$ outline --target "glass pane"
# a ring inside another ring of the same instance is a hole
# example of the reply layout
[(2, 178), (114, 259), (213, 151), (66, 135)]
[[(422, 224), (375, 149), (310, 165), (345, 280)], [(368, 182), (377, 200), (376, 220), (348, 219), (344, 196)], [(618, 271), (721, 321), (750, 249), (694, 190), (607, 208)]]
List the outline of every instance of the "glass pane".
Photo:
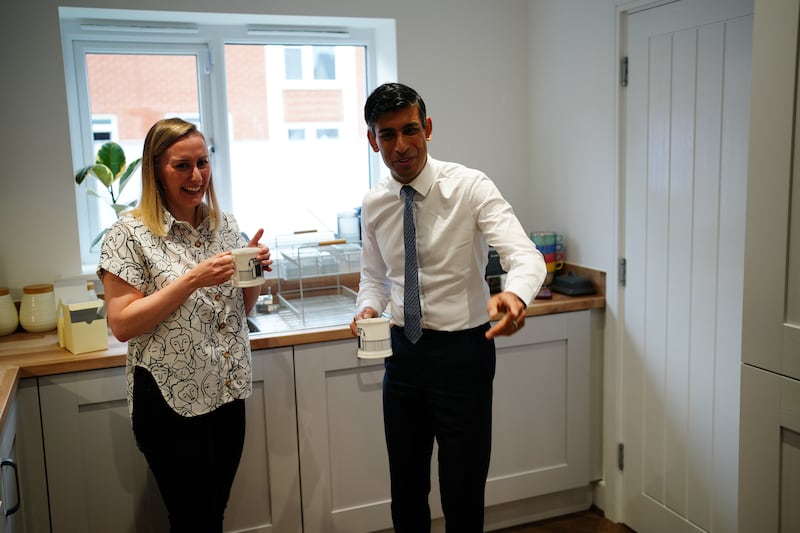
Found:
[[(250, 235), (263, 226), (265, 232), (264, 243), (273, 246), (275, 237), (307, 230), (336, 233), (337, 229), (337, 213), (350, 210), (361, 205), (362, 197), (369, 187), (369, 151), (362, 111), (366, 93), (365, 46), (321, 47), (336, 57), (339, 78), (322, 82), (310, 79), (286, 81), (284, 68), (288, 50), (300, 50), (279, 45), (236, 45), (225, 45), (226, 82), (231, 138), (231, 183), (233, 210), (242, 231)], [(303, 58), (312, 59), (313, 54), (305, 54)]]
[[(196, 59), (194, 55), (179, 55), (92, 53), (86, 55), (87, 71), (94, 143), (93, 156), (104, 142), (112, 139), (124, 148), (127, 163), (141, 157), (144, 137), (154, 122), (168, 116), (178, 116), (199, 124), (199, 112)], [(98, 231), (109, 226), (116, 218), (115, 211), (107, 204), (112, 200), (106, 190), (98, 180), (92, 178), (88, 181), (108, 202), (99, 201), (98, 215), (100, 224)], [(138, 170), (117, 199), (117, 203), (128, 203), (138, 201), (141, 190), (140, 174)], [(114, 195), (118, 195), (117, 184), (114, 184)]]
[(321, 140), (326, 139), (338, 139), (338, 129), (334, 128), (319, 128), (316, 132), (317, 139)]
[(313, 46), (314, 58), (314, 78), (317, 80), (334, 80), (336, 77), (336, 71), (334, 47)]
[(302, 61), (301, 50), (298, 48), (285, 48), (285, 78), (288, 80), (298, 80), (302, 79)]

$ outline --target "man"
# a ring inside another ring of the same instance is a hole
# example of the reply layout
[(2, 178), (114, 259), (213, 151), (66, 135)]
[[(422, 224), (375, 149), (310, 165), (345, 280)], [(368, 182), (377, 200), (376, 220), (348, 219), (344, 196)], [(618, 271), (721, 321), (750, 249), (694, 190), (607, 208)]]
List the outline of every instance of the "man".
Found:
[[(420, 94), (401, 83), (380, 85), (368, 98), (365, 107), (369, 143), (375, 152), (379, 152), (391, 173), (365, 195), (362, 207), (362, 268), (356, 315), (350, 329), (356, 334), (356, 319), (376, 317), (387, 309), (391, 316), (392, 356), (386, 359), (383, 392), (384, 425), (390, 468), (393, 521), (396, 533), (430, 531), (430, 465), (434, 438), (438, 444), (440, 491), (447, 532), (480, 532), (483, 528), (484, 489), (489, 466), (491, 443), (492, 385), (495, 368), (495, 335), (511, 335), (524, 326), (526, 306), (535, 297), (546, 275), (544, 260), (497, 189), (484, 173), (457, 164), (438, 161), (427, 155), (427, 142), (431, 139), (432, 123)], [(507, 278), (504, 291), (490, 297), (484, 277), (490, 244), (498, 250)], [(497, 323), (491, 328), (489, 320), (501, 317)]]

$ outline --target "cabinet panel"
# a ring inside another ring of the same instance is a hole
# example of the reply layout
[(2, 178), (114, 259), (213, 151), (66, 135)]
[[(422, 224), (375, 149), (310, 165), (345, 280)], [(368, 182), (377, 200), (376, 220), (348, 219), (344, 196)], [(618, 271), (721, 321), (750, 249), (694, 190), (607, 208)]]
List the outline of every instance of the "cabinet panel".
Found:
[(795, 532), (800, 531), (800, 509), (796, 503), (800, 500), (800, 432), (783, 428), (781, 438), (781, 472), (780, 476), (781, 482), (781, 515), (780, 520), (782, 532)]
[(800, 156), (800, 132), (795, 111), (800, 103), (800, 93), (796, 89), (800, 76), (797, 42), (800, 31), (800, 2), (793, 0), (780, 1), (756, 0), (754, 17), (749, 158), (745, 247), (744, 297), (742, 337), (742, 362), (800, 380), (800, 236), (800, 189), (797, 185), (795, 160)]
[(589, 485), (590, 429), (590, 311), (527, 318), (525, 328), (512, 337), (497, 338), (497, 370), (494, 389), (492, 458), (486, 490), (486, 502), (488, 506)]
[(388, 462), (383, 434), (382, 399), (383, 360), (361, 360), (356, 357), (357, 345), (354, 339), (295, 347), (298, 421), (304, 521), (305, 531), (372, 531), (390, 527)]
[(24, 524), (22, 530), (30, 532), (46, 532), (50, 530), (50, 519), (47, 494), (47, 483), (46, 479), (37, 378), (29, 378), (19, 381), (16, 398), (18, 411), (17, 426), (17, 454), (20, 473), (21, 507), (21, 519)]
[(758, 531), (795, 532), (800, 521), (800, 511), (796, 504), (800, 489), (800, 381), (744, 364), (742, 368), (741, 396), (749, 398), (748, 402), (742, 404), (740, 418), (740, 458), (739, 481), (740, 490), (738, 523), (740, 531)]
[[(168, 528), (166, 512), (156, 484), (132, 434), (126, 400), (124, 367), (40, 378), (39, 388), (41, 401), (44, 450), (53, 531), (104, 531), (167, 532)], [(291, 347), (278, 350), (265, 350), (253, 353), (254, 393), (247, 401), (247, 431), (243, 456), (232, 491), (224, 525), (225, 531), (300, 531), (299, 482)]]
[[(590, 311), (528, 318), (525, 328), (516, 335), (497, 339), (497, 368), (494, 392), (493, 452), (486, 492), (487, 507), (590, 486)], [(391, 528), (389, 479), (382, 420), (382, 360), (358, 360), (355, 339), (295, 347), (295, 356), (304, 523), (307, 531), (371, 531)], [(430, 509), (434, 518), (442, 517), (434, 465)]]
[(247, 429), (243, 455), (230, 496), (224, 526), (225, 531), (280, 532), (302, 532), (300, 502), (300, 481), (295, 410), (292, 347), (280, 349), (253, 351), (253, 394), (246, 402), (246, 419)]
[(40, 378), (39, 385), (42, 413), (44, 452), (46, 458), (49, 501), (53, 531), (131, 531), (154, 532), (166, 531), (166, 513), (157, 488), (143, 457), (137, 448), (131, 431), (126, 400), (124, 367)]
[(12, 403), (8, 410), (5, 425), (0, 433), (0, 533), (13, 533), (23, 531), (22, 524), (20, 520), (20, 497), (18, 479), (16, 446), (17, 436), (17, 401), (12, 399)]

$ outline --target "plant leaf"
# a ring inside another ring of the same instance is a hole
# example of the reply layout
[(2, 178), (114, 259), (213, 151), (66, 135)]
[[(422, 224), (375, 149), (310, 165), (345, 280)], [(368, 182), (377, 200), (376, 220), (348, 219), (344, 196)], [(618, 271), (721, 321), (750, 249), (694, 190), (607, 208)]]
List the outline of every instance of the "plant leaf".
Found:
[(125, 211), (131, 208), (136, 206), (138, 200), (134, 200), (127, 203), (113, 203), (109, 204), (115, 211), (118, 219), (120, 214)]
[(93, 169), (94, 165), (90, 165), (76, 171), (75, 180), (76, 184), (81, 185), (91, 170)]
[(127, 204), (114, 203), (110, 205), (114, 210), (118, 219), (121, 213), (127, 210), (135, 205), (137, 203), (134, 201)]
[(94, 249), (97, 244), (101, 241), (106, 232), (107, 232), (108, 228), (105, 228), (95, 237), (90, 246), (90, 249)]
[(125, 167), (125, 156), (124, 151), (120, 145), (112, 141), (109, 141), (102, 145), (97, 154), (97, 160), (96, 162), (104, 165), (109, 168), (112, 174), (112, 183)]
[(94, 196), (101, 199), (108, 201), (108, 199), (93, 189), (87, 189), (87, 195)]
[(120, 195), (126, 185), (130, 179), (132, 175), (139, 166), (141, 162), (141, 157), (132, 162), (125, 170), (119, 181), (119, 186), (118, 191)]
[(97, 164), (92, 167), (91, 171), (103, 184), (106, 188), (110, 187), (114, 180), (114, 176), (111, 169), (107, 166), (103, 164)]

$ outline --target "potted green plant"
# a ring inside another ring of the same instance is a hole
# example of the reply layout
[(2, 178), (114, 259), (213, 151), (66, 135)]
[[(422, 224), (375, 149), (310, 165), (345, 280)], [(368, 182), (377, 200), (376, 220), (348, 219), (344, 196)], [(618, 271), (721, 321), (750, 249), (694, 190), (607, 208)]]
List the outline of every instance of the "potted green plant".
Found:
[[(124, 211), (134, 206), (136, 201), (125, 204), (118, 201), (125, 187), (133, 174), (141, 163), (141, 157), (127, 165), (123, 148), (115, 142), (111, 141), (102, 144), (97, 153), (95, 163), (77, 170), (75, 174), (75, 183), (80, 186), (91, 173), (104, 185), (111, 200), (93, 189), (88, 189), (87, 194), (100, 198), (110, 205), (117, 217)], [(94, 248), (100, 241), (108, 228), (104, 228), (94, 239), (90, 248)]]

